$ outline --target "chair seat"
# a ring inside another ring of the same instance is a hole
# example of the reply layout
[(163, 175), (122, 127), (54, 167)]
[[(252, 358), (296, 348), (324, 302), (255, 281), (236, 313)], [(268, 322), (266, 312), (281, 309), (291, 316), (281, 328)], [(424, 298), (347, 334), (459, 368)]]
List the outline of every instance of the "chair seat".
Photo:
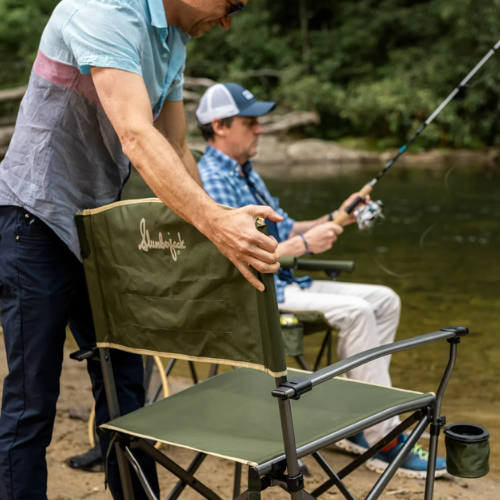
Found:
[[(284, 451), (277, 400), (270, 395), (275, 386), (275, 380), (263, 372), (242, 368), (220, 374), (169, 397), (105, 424), (102, 428), (199, 451), (254, 466), (260, 465), (283, 455)], [(337, 378), (317, 386), (298, 401), (291, 401), (297, 448), (342, 430), (351, 425), (384, 412), (384, 419), (399, 413), (425, 407), (434, 400), (434, 395), (383, 387), (341, 378)], [(289, 370), (289, 379), (304, 373), (294, 370)]]

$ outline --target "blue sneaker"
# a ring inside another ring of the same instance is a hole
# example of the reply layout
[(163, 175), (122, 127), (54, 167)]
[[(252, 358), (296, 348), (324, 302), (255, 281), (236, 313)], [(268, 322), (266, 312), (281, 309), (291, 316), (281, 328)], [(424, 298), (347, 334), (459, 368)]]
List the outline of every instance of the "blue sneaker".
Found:
[(346, 439), (340, 441), (334, 444), (335, 447), (345, 452), (360, 455), (364, 453), (369, 449), (369, 445), (366, 440), (364, 436), (363, 431)]
[[(425, 479), (427, 475), (427, 467), (429, 454), (417, 443), (410, 452), (396, 473), (396, 475), (408, 478)], [(393, 460), (396, 455), (407, 439), (403, 434), (398, 437), (398, 444), (388, 451), (381, 451), (366, 463), (367, 468), (372, 471), (379, 473), (383, 472)], [(435, 477), (441, 477), (447, 473), (446, 466), (446, 459), (437, 456), (436, 463), (436, 468)]]

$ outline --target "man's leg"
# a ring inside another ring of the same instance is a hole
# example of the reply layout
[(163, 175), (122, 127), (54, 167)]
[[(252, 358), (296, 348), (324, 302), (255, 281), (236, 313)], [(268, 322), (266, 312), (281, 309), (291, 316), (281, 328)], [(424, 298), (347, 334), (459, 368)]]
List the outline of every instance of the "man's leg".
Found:
[[(121, 414), (124, 415), (142, 407), (145, 401), (145, 391), (143, 385), (143, 365), (142, 356), (112, 349), (111, 354), (113, 372)], [(81, 268), (78, 283), (70, 311), (69, 326), (80, 348), (92, 348), (96, 342), (90, 305), (82, 265)], [(108, 422), (110, 418), (103, 381), (101, 366), (99, 361), (89, 360), (87, 367), (92, 382), (93, 392), (96, 403), (96, 422), (98, 426)], [(122, 500), (123, 496), (114, 445), (108, 457), (108, 483), (112, 494), (115, 500)], [(155, 493), (159, 498), (159, 486), (155, 462), (139, 450), (134, 450), (134, 454), (138, 460), (142, 469)], [(134, 472), (132, 472), (135, 500), (148, 499)], [(110, 441), (110, 433), (100, 434), (99, 441), (103, 457), (105, 460)]]
[(0, 427), (0, 499), (5, 500), (45, 500), (47, 480), (46, 449), (51, 440), (58, 396), (68, 306), (73, 293), (74, 265), (77, 261), (67, 248), (47, 226), (24, 210), (16, 207), (0, 207), (0, 306), (9, 373), (4, 381)]
[[(309, 289), (302, 290), (296, 285), (290, 285), (285, 288), (285, 300), (280, 306), (280, 310), (295, 313), (316, 311), (322, 313), (329, 324), (339, 330), (337, 348), (339, 357), (343, 359), (365, 350), (380, 346), (377, 330), (377, 321), (372, 306), (365, 300), (353, 295), (339, 295), (339, 283), (315, 281)], [(347, 374), (349, 378), (384, 386), (392, 386), (387, 363), (382, 357), (369, 363), (354, 369)], [(369, 443), (373, 444), (399, 424), (399, 418), (392, 418), (365, 431), (365, 435)]]
[[(322, 293), (335, 293), (341, 295), (355, 296), (364, 300), (369, 303), (373, 311), (377, 326), (376, 330), (379, 344), (384, 345), (394, 342), (399, 323), (401, 308), (401, 301), (398, 295), (390, 288), (385, 286), (364, 284), (323, 281), (314, 281), (314, 291)], [(389, 368), (391, 356), (387, 356), (383, 358)]]

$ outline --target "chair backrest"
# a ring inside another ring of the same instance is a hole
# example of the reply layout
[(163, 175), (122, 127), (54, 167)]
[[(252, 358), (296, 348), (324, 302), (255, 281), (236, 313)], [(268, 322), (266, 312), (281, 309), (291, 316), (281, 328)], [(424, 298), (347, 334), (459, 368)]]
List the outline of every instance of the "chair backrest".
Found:
[[(263, 370), (276, 377), (287, 374), (282, 341), (278, 308), (272, 275), (260, 275), (267, 291), (259, 292), (246, 280), (232, 263), (217, 250), (216, 246), (194, 227), (177, 216), (157, 198), (119, 202), (97, 209), (84, 211), (76, 216), (76, 220), (96, 333), (98, 347), (110, 347), (132, 352), (233, 365)], [(258, 230), (266, 231), (264, 222), (257, 222)]]

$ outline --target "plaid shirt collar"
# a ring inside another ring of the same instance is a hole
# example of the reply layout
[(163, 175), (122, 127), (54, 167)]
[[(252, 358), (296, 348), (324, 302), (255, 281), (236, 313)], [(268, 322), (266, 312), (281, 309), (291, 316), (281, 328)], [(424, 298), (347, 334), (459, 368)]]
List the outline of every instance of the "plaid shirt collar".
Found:
[(218, 164), (220, 170), (227, 173), (234, 172), (241, 176), (249, 177), (253, 169), (252, 162), (253, 161), (249, 160), (244, 164), (241, 167), (238, 162), (220, 150), (209, 145), (207, 145), (206, 148), (205, 153), (208, 157), (212, 157)]

